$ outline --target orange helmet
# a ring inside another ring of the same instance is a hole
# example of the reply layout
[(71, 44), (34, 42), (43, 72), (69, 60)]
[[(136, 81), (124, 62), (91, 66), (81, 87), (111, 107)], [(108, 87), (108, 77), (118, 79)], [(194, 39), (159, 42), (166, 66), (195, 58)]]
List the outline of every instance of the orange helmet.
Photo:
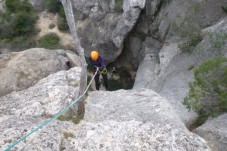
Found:
[(95, 50), (93, 51), (92, 51), (90, 55), (92, 60), (95, 61), (97, 60), (99, 55), (97, 51)]

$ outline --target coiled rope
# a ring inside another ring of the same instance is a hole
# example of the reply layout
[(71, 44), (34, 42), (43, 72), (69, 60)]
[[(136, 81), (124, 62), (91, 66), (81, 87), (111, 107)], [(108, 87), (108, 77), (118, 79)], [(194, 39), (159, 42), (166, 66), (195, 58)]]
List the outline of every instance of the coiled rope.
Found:
[(80, 96), (75, 100), (68, 105), (66, 106), (53, 116), (47, 120), (35, 127), (29, 132), (13, 143), (9, 145), (5, 150), (4, 148), (4, 151), (8, 151), (14, 147), (22, 141), (24, 140), (33, 133), (40, 129), (44, 126), (48, 124), (57, 118), (61, 115), (63, 114), (71, 107), (81, 99), (86, 93), (91, 84), (94, 79), (95, 76), (98, 72), (98, 67), (94, 75), (90, 81), (89, 85), (87, 87), (82, 95)]

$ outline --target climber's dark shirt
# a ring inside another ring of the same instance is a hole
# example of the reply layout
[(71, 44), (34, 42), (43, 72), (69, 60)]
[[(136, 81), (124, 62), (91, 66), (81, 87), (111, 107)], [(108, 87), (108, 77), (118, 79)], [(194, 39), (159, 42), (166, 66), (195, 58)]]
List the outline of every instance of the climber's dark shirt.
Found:
[(90, 57), (90, 60), (91, 64), (95, 67), (99, 67), (100, 70), (103, 70), (105, 67), (104, 60), (100, 55), (96, 61), (93, 61)]

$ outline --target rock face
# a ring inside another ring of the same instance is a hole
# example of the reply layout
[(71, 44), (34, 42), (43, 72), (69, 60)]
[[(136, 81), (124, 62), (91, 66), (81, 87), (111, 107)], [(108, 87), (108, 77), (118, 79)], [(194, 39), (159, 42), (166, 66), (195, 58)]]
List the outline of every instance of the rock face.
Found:
[(0, 0), (0, 11), (5, 11), (5, 0)]
[[(79, 88), (79, 83), (81, 67), (75, 67), (67, 71), (61, 71), (55, 74), (51, 74), (46, 78), (41, 80), (34, 86), (26, 90), (18, 92), (14, 92), (10, 94), (0, 98), (1, 105), (0, 108), (0, 134), (0, 150), (2, 150), (15, 141), (27, 133), (33, 128), (46, 120), (50, 116), (57, 113), (61, 109), (68, 104), (73, 101), (78, 94)], [(61, 146), (61, 141), (67, 138), (67, 134), (69, 133), (67, 129), (71, 126), (71, 127), (76, 126), (72, 122), (68, 122), (54, 121), (40, 131), (35, 133), (22, 142), (16, 146), (15, 150), (60, 150)]]
[[(163, 98), (151, 90), (140, 89), (142, 90), (130, 90), (132, 91), (121, 90), (113, 92), (103, 91), (95, 91), (88, 94), (85, 118), (80, 124), (76, 125), (69, 121), (60, 121), (56, 120), (31, 135), (14, 147), (13, 150), (64, 150), (68, 151), (75, 150), (115, 150), (117, 151), (130, 149), (131, 150), (157, 150), (184, 151), (188, 150), (193, 151), (211, 151), (202, 138), (188, 131), (178, 116), (174, 111), (171, 105)], [(3, 150), (9, 145), (29, 132), (34, 128), (47, 120), (47, 117), (56, 113), (70, 102), (74, 100), (78, 93), (79, 76), (81, 67), (75, 67), (67, 71), (61, 71), (51, 75), (41, 80), (35, 85), (26, 90), (12, 93), (0, 98), (1, 105), (0, 110), (0, 149)]]
[[(176, 38), (181, 34), (180, 31), (176, 32), (176, 25), (181, 26), (186, 26), (193, 27), (188, 24), (193, 24), (193, 26), (197, 26), (203, 29), (207, 27), (211, 26), (215, 24), (227, 15), (222, 9), (222, 7), (227, 6), (227, 1), (223, 0), (219, 0), (215, 1), (211, 0), (190, 0), (192, 1), (184, 0), (171, 0), (167, 1), (153, 0), (147, 0), (145, 8), (142, 11), (135, 27), (130, 33), (125, 42), (125, 46), (123, 50), (123, 55), (122, 60), (124, 60), (125, 64), (129, 63), (136, 69), (138, 68), (139, 64), (147, 54), (154, 53), (158, 54), (161, 50), (161, 46), (167, 43), (174, 43), (179, 42), (183, 38)], [(131, 54), (135, 54), (135, 48), (138, 56), (134, 56)], [(132, 44), (132, 39), (134, 40)]]
[(94, 0), (90, 0), (89, 2), (81, 0), (74, 0), (73, 2), (74, 9), (74, 13), (76, 20), (76, 25), (79, 37), (80, 37), (82, 46), (86, 51), (87, 57), (93, 49), (97, 49), (101, 55), (105, 56), (107, 63), (115, 60), (119, 56), (122, 51), (124, 41), (129, 32), (131, 31), (137, 21), (138, 18), (141, 11), (145, 6), (146, 0), (133, 1), (129, 0), (111, 0), (113, 1), (105, 0), (98, 1)]
[(25, 89), (35, 84), (41, 79), (52, 73), (54, 73), (61, 70), (69, 70), (69, 66), (65, 63), (68, 59), (70, 61), (72, 66), (76, 64), (78, 65), (78, 57), (74, 54), (73, 56), (73, 53), (61, 50), (54, 51), (41, 48), (32, 48), (34, 49), (30, 49), (20, 52), (13, 52), (9, 54), (5, 54), (0, 56), (0, 96), (2, 96), (9, 93), (13, 91), (17, 91)]
[(126, 150), (130, 150), (134, 151), (141, 150), (150, 150), (154, 151), (157, 150), (162, 151), (166, 150), (173, 151), (184, 151), (188, 150), (193, 151), (203, 151), (210, 150), (207, 146), (203, 139), (188, 131), (168, 102), (157, 94), (151, 90), (146, 90), (130, 91), (120, 90), (113, 92), (95, 92), (89, 93), (86, 109), (85, 118), (80, 124), (75, 127), (75, 131), (73, 133), (74, 137), (64, 141), (62, 144), (66, 150), (107, 150), (113, 150), (117, 151)]
[(183, 105), (182, 102), (188, 91), (188, 83), (192, 80), (193, 76), (192, 70), (188, 70), (189, 65), (195, 65), (195, 63), (192, 59), (188, 57), (188, 54), (182, 54), (180, 53), (176, 43), (173, 43), (168, 45), (164, 45), (160, 53), (160, 60), (157, 60), (154, 54), (147, 54), (145, 58), (141, 63), (137, 72), (136, 78), (133, 89), (139, 89), (144, 87), (152, 89), (159, 93), (169, 101), (173, 106), (183, 122), (188, 126), (193, 122), (197, 115), (193, 111), (189, 112)]
[[(16, 151), (31, 150), (46, 150), (44, 151), (51, 150), (61, 150), (61, 141), (65, 139), (64, 133), (68, 134), (68, 127), (73, 124), (72, 123), (55, 121), (44, 127), (38, 132), (34, 133), (30, 136), (24, 141), (21, 142), (12, 149), (11, 150), (13, 151), (18, 150)], [(39, 124), (46, 120), (45, 118), (26, 116), (22, 116), (8, 115), (6, 116), (1, 116), (0, 121), (1, 121), (0, 128), (0, 149), (3, 150), (7, 148), (10, 144), (17, 140)]]
[(197, 66), (206, 60), (211, 59), (219, 55), (223, 55), (227, 52), (226, 48), (226, 44), (227, 39), (225, 33), (227, 33), (226, 25), (227, 21), (227, 18), (223, 18), (222, 20), (210, 27), (205, 29), (202, 31), (204, 35), (203, 39), (194, 49), (192, 53), (181, 52), (178, 47), (178, 43), (174, 43), (172, 42), (164, 44), (158, 54), (154, 52), (152, 53), (148, 53), (144, 59), (140, 64), (134, 85), (133, 89), (142, 88), (149, 88), (154, 90), (164, 97), (172, 104), (185, 124), (190, 125), (195, 119), (197, 115), (193, 112), (188, 112), (186, 108), (181, 104), (189, 89), (188, 85), (193, 79), (193, 68)]
[(212, 150), (213, 151), (226, 151), (227, 145), (227, 131), (226, 127), (227, 123), (227, 114), (224, 114), (216, 118), (208, 120), (207, 122), (198, 128), (194, 130), (196, 134), (197, 134), (204, 138)]
[(0, 110), (0, 114), (19, 115), (33, 116), (37, 116), (52, 115), (58, 112), (62, 107), (70, 102), (78, 93), (79, 82), (80, 68), (76, 67), (68, 71), (61, 71), (55, 74), (51, 74), (46, 78), (41, 80), (34, 86), (26, 90), (21, 91), (12, 93), (1, 98), (0, 97), (0, 102), (4, 105), (1, 105)]
[[(128, 61), (135, 69), (139, 67), (133, 90), (129, 91), (120, 90), (115, 92), (91, 92), (88, 98), (85, 118), (80, 124), (75, 125), (71, 122), (53, 121), (49, 126), (34, 134), (16, 146), (15, 150), (114, 150), (119, 151), (123, 150), (180, 151), (210, 151), (208, 145), (215, 151), (226, 150), (226, 115), (221, 116), (215, 120), (209, 122), (194, 131), (207, 140), (208, 144), (196, 134), (189, 132), (185, 126), (191, 123), (196, 117), (195, 113), (187, 111), (181, 102), (188, 91), (188, 82), (193, 81), (193, 73), (192, 69), (205, 60), (220, 55), (227, 54), (227, 43), (225, 38), (222, 42), (222, 33), (227, 33), (225, 13), (220, 7), (227, 6), (227, 1), (221, 0), (190, 0), (173, 0), (169, 1), (153, 0), (92, 0), (88, 1), (80, 0), (73, 0), (77, 31), (87, 56), (91, 50), (98, 49), (101, 55), (105, 56), (107, 63), (114, 61), (122, 53), (122, 60)], [(69, 54), (61, 50), (51, 52), (39, 48), (17, 53), (5, 54), (0, 56), (0, 97), (0, 103), (0, 150), (2, 150), (14, 141), (58, 111), (74, 99), (78, 92), (80, 67), (65, 71), (70, 67), (66, 64), (66, 60), (70, 60), (71, 65), (75, 65), (77, 60), (72, 53)], [(191, 54), (181, 53), (178, 48), (178, 43), (180, 34), (175, 31), (174, 25), (188, 25), (187, 20), (188, 18), (200, 26), (203, 33), (203, 41), (199, 43)], [(41, 1), (29, 0), (33, 5), (39, 7)], [(65, 70), (54, 74), (42, 80), (46, 76), (60, 70)], [(4, 9), (2, 5), (4, 1), (0, 0), (0, 9)], [(150, 89), (158, 92), (161, 96), (154, 92)], [(13, 91), (20, 91), (9, 94)]]

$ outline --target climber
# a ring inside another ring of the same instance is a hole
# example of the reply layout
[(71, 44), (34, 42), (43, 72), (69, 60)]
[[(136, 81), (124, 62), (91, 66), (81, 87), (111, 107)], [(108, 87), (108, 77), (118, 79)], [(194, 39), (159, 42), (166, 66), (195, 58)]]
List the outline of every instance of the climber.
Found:
[(95, 82), (96, 90), (99, 90), (99, 88), (101, 84), (101, 82), (99, 80), (100, 73), (101, 73), (104, 81), (105, 89), (108, 90), (108, 83), (107, 70), (105, 65), (104, 60), (99, 54), (97, 50), (95, 50), (91, 52), (90, 55), (90, 59), (89, 59), (92, 65), (94, 66), (96, 72), (96, 70), (98, 70), (97, 74), (95, 76)]

